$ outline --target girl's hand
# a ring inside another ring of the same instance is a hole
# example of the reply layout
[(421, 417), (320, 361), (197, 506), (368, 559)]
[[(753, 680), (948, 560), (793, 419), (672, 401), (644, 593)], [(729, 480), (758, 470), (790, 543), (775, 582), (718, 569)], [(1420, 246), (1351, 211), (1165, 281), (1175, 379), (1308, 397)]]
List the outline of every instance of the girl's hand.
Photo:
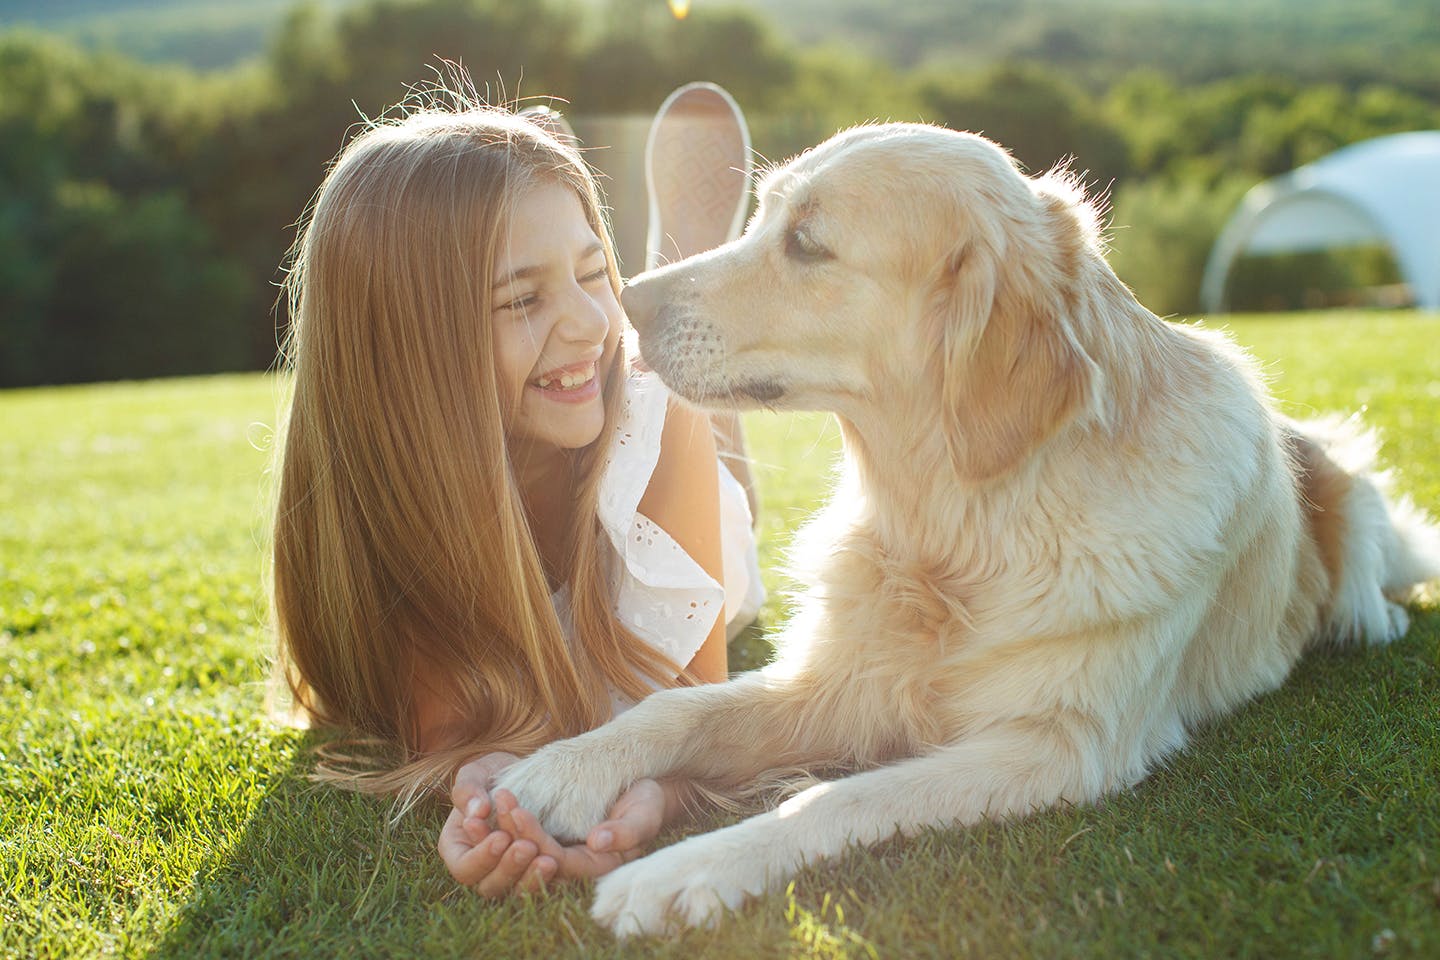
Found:
[(656, 838), (669, 815), (671, 799), (665, 787), (653, 779), (639, 780), (619, 797), (610, 812), (609, 819), (594, 827), (587, 836), (586, 847), (595, 853), (618, 852), (626, 863), (644, 854), (644, 847)]
[(497, 791), (494, 802), (498, 832), (515, 838), (515, 843), (533, 844), (538, 853), (533, 862), (549, 861), (555, 864), (554, 878), (567, 880), (598, 877), (642, 855), (645, 846), (659, 834), (666, 812), (666, 792), (657, 781), (646, 779), (637, 782), (616, 801), (608, 819), (592, 828), (584, 844), (564, 846), (545, 832), (534, 815), (521, 807), (508, 791)]
[(539, 846), (531, 840), (517, 838), (512, 830), (492, 830), (488, 822), (494, 811), (489, 791), (492, 778), (517, 758), (511, 753), (492, 753), (465, 765), (458, 771), (451, 795), (452, 809), (439, 837), (437, 848), (447, 868), (456, 881), (489, 898), (501, 897), (516, 890), (539, 891), (556, 873), (558, 864), (553, 857), (540, 856)]

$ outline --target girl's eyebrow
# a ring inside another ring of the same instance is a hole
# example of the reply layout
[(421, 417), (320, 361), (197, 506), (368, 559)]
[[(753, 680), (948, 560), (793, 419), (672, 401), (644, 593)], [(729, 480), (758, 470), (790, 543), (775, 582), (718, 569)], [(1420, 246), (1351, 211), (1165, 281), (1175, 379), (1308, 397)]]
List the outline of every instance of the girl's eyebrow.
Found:
[[(541, 273), (544, 269), (544, 265), (530, 265), (515, 270), (495, 282), (491, 289), (496, 289)], [(597, 240), (585, 248), (578, 256), (577, 261), (588, 260), (597, 254), (603, 252), (603, 245)]]
[(535, 275), (541, 272), (543, 268), (538, 265), (534, 265), (521, 268), (513, 271), (504, 277), (495, 282), (491, 289), (496, 289), (510, 284), (516, 281), (525, 279)]

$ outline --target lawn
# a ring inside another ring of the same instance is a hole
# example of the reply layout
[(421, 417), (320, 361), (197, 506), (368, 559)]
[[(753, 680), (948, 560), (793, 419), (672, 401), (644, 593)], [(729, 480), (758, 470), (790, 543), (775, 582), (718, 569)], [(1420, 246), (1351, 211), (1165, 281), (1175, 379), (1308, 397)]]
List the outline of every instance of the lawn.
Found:
[[(1440, 610), (1419, 607), (1410, 635), (1386, 649), (1310, 656), (1283, 688), (1196, 735), (1192, 748), (1134, 789), (1092, 808), (1054, 810), (1019, 822), (927, 833), (802, 872), (792, 889), (756, 902), (716, 931), (620, 946), (587, 919), (585, 889), (493, 905), (454, 887), (431, 849), (443, 812), (427, 808), (388, 828), (385, 804), (309, 786), (311, 737), (272, 725), (261, 713), (267, 646), (263, 573), (267, 463), (280, 386), (275, 378), (253, 375), (0, 393), (0, 956), (478, 956), (879, 957), (1440, 956)], [(1276, 390), (1292, 413), (1365, 408), (1406, 491), (1440, 515), (1440, 318), (1410, 312), (1235, 318), (1234, 332), (1269, 364)], [(747, 422), (764, 497), (762, 558), (773, 594), (762, 621), (772, 627), (783, 618), (782, 582), (775, 569), (789, 535), (818, 500), (838, 449), (838, 434), (823, 416), (751, 416)], [(734, 653), (744, 667), (764, 660), (764, 632), (752, 631)]]

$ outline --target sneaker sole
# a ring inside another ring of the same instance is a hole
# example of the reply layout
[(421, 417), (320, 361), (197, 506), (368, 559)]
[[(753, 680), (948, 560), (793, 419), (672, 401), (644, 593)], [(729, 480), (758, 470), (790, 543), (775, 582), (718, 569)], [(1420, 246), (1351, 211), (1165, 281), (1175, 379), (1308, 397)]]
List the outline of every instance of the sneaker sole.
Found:
[(650, 203), (646, 250), (646, 270), (720, 246), (739, 234), (747, 211), (751, 155), (749, 133), (740, 110), (728, 93), (712, 83), (693, 83), (675, 90), (662, 104), (650, 129), (645, 152), (645, 169)]

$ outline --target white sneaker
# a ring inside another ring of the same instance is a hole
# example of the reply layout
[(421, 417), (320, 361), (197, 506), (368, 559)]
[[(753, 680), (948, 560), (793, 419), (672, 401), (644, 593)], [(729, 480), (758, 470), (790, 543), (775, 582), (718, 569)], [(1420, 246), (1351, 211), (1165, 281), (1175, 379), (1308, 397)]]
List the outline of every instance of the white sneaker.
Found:
[(720, 86), (703, 82), (684, 85), (666, 97), (651, 124), (646, 146), (645, 163), (649, 210), (645, 266), (647, 270), (709, 250), (738, 236), (748, 211), (751, 148), (747, 125), (735, 100)]

